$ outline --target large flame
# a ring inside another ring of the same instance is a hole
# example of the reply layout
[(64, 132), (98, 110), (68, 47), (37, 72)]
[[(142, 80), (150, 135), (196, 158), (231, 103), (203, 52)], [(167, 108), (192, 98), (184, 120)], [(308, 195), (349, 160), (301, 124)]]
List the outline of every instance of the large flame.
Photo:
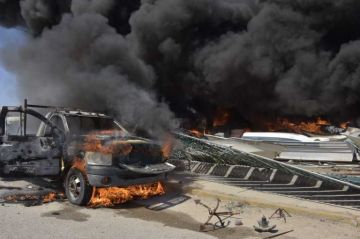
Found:
[(105, 154), (111, 154), (114, 150), (113, 145), (103, 145), (101, 141), (95, 134), (92, 134), (87, 136), (83, 145), (83, 149), (84, 151), (93, 152), (97, 152)]
[[(99, 188), (93, 187), (93, 193), (91, 198), (87, 206), (94, 207), (111, 207), (118, 204), (121, 204), (134, 199), (146, 199), (152, 196), (161, 195), (165, 193), (164, 188), (160, 182), (157, 182), (152, 184), (139, 185), (135, 185), (122, 188), (120, 187), (115, 187)], [(76, 158), (73, 162), (72, 166), (78, 169), (86, 176), (86, 165), (85, 160), (80, 159)], [(52, 200), (54, 195), (50, 194), (45, 198), (44, 197), (44, 202), (48, 200)]]
[(109, 135), (116, 136), (121, 135), (122, 132), (121, 132), (114, 130), (107, 130), (109, 131), (105, 131), (95, 132), (87, 136), (83, 145), (83, 150), (86, 151), (93, 152), (97, 152), (105, 154), (122, 154), (126, 155), (130, 153), (132, 149), (132, 148), (131, 144), (127, 143), (126, 140), (110, 140), (106, 143), (103, 143), (101, 139), (98, 135)]
[[(91, 207), (110, 207), (135, 199), (146, 199), (152, 196), (161, 195), (165, 193), (164, 188), (160, 182), (157, 182), (152, 184), (138, 185), (123, 187), (113, 187), (99, 188), (93, 187), (93, 193), (88, 205)], [(89, 152), (97, 152), (105, 154), (121, 154), (126, 155), (130, 153), (133, 149), (132, 145), (126, 142), (126, 140), (110, 140), (104, 143), (97, 135), (114, 135), (114, 131), (103, 131), (101, 132), (96, 132), (86, 137), (85, 141), (83, 145), (83, 150)], [(164, 157), (168, 158), (170, 155), (173, 146), (174, 138), (168, 134), (163, 145), (162, 150)], [(84, 160), (79, 159), (75, 159), (72, 166), (77, 168), (86, 175), (86, 165)]]
[[(341, 132), (341, 129), (346, 130), (350, 123), (350, 121), (340, 122), (335, 122), (319, 117), (309, 120), (290, 119), (286, 118), (280, 117), (275, 120), (270, 121), (266, 121), (263, 119), (258, 120), (250, 127), (238, 127), (231, 125), (234, 128), (228, 127), (231, 131), (232, 136), (234, 132), (235, 137), (241, 137), (240, 130), (243, 132), (255, 132), (259, 131), (278, 132), (288, 132), (301, 134), (308, 133), (323, 135), (336, 132)], [(217, 112), (213, 122), (212, 127), (204, 130), (201, 130), (198, 128), (187, 129), (187, 133), (192, 136), (200, 138), (204, 137), (204, 133), (205, 134), (210, 132), (215, 133), (219, 132), (219, 128), (215, 127), (223, 126), (229, 123), (230, 115), (226, 110), (221, 110)], [(243, 122), (239, 122), (240, 126)]]
[[(283, 131), (285, 130), (300, 134), (306, 132), (310, 133), (321, 134), (323, 133), (322, 128), (323, 126), (334, 125), (329, 121), (319, 117), (314, 120), (305, 122), (305, 121), (294, 122), (289, 120), (290, 119), (283, 118), (279, 118), (274, 122), (269, 122), (265, 123), (266, 126), (269, 131)], [(342, 128), (346, 128), (349, 122), (345, 122), (340, 124), (341, 129)]]
[(165, 192), (164, 188), (161, 182), (157, 182), (153, 184), (138, 185), (130, 186), (124, 188), (118, 187), (98, 188), (94, 187), (92, 196), (88, 206), (93, 207), (110, 207), (127, 202), (128, 201), (136, 199), (146, 199), (150, 197), (159, 195), (163, 195)]

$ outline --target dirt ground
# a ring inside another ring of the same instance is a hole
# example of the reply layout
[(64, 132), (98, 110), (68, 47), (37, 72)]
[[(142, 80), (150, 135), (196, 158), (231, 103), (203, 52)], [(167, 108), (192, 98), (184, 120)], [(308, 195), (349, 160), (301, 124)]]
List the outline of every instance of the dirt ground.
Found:
[[(234, 212), (239, 212), (240, 214), (228, 219), (229, 224), (228, 228), (215, 230), (219, 232), (207, 232), (211, 235), (215, 235), (220, 238), (263, 238), (287, 231), (295, 230), (277, 238), (332, 238), (336, 239), (341, 238), (360, 238), (360, 217), (353, 216), (353, 221), (341, 222), (341, 219), (332, 220), (325, 216), (323, 217), (310, 213), (306, 216), (306, 211), (299, 213), (290, 209), (286, 211), (292, 216), (286, 217), (286, 221), (282, 218), (276, 218), (270, 219), (270, 225), (276, 225), (277, 232), (271, 233), (259, 233), (255, 231), (253, 227), (262, 216), (270, 217), (275, 211), (274, 207), (260, 206), (252, 206), (243, 201), (239, 196), (239, 201), (222, 199), (221, 205), (218, 211), (227, 211), (229, 206), (233, 206)], [(197, 195), (196, 190), (192, 190), (193, 194), (188, 194), (191, 198), (188, 202), (180, 204), (175, 207), (169, 208), (170, 211), (180, 212), (189, 216), (199, 223), (205, 222), (207, 218), (207, 213), (206, 208), (193, 202), (198, 199), (205, 204), (213, 208), (216, 204), (216, 199), (213, 197)], [(320, 212), (322, 208), (327, 209), (328, 205), (311, 202)], [(202, 187), (199, 185), (195, 186), (198, 182), (194, 182), (191, 187)], [(236, 225), (239, 220), (244, 224), (240, 226)], [(283, 201), (291, 201), (292, 199), (287, 198)], [(214, 217), (211, 222), (217, 221)], [(281, 201), (277, 204), (281, 207)], [(271, 197), (272, 195), (267, 194), (267, 197)], [(178, 187), (173, 184), (172, 186)]]

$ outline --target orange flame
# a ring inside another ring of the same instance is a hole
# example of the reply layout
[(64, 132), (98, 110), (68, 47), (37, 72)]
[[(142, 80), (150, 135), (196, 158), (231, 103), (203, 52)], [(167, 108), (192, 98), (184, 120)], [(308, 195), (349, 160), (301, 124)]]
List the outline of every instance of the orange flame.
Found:
[(5, 197), (5, 201), (8, 202), (15, 202), (30, 201), (34, 201), (41, 200), (42, 203), (49, 203), (60, 199), (64, 199), (65, 198), (65, 194), (62, 192), (51, 192), (46, 195), (41, 195), (43, 196), (37, 195), (13, 195)]
[(130, 186), (123, 188), (118, 187), (100, 188), (96, 188), (94, 187), (92, 196), (88, 206), (93, 207), (110, 207), (127, 202), (128, 201), (136, 199), (146, 199), (153, 196), (159, 195), (163, 195), (165, 192), (164, 188), (160, 181), (156, 183), (152, 184), (138, 185)]
[[(125, 188), (117, 187), (98, 188), (94, 187), (92, 196), (88, 204), (91, 207), (109, 207), (135, 199), (145, 199), (157, 195), (161, 195), (165, 193), (164, 186), (159, 182), (153, 184), (137, 185), (126, 187)], [(86, 137), (85, 141), (83, 145), (83, 150), (89, 152), (97, 152), (105, 154), (122, 154), (127, 155), (133, 150), (133, 146), (124, 140), (111, 140), (104, 143), (97, 135), (110, 134), (114, 134), (114, 131), (102, 131), (100, 132), (96, 132)], [(173, 138), (171, 135), (167, 135), (164, 145), (163, 144), (162, 150), (164, 157), (169, 157), (173, 146)], [(83, 172), (86, 175), (85, 161), (81, 159), (76, 158), (73, 162), (72, 166), (77, 168)]]
[(167, 160), (170, 156), (174, 145), (174, 138), (171, 134), (167, 134), (165, 137), (165, 138), (164, 142), (162, 146), (162, 151), (163, 155)]
[(97, 152), (105, 154), (111, 154), (114, 150), (113, 145), (104, 145), (102, 144), (100, 139), (95, 135), (92, 134), (92, 135), (87, 136), (84, 143), (83, 148), (86, 151), (93, 152)]
[(65, 194), (63, 192), (59, 193), (52, 192), (48, 194), (43, 197), (43, 203), (47, 203), (55, 201), (62, 198), (65, 198)]
[(85, 176), (86, 174), (86, 170), (85, 166), (86, 166), (85, 160), (79, 158), (75, 158), (72, 162), (72, 167), (74, 167), (81, 171)]
[(289, 130), (295, 133), (301, 133), (305, 132), (314, 133), (322, 133), (321, 126), (328, 125), (330, 125), (330, 122), (319, 117), (314, 121), (304, 122), (303, 121), (298, 123), (290, 122), (288, 119), (284, 118), (279, 119), (274, 123), (266, 123), (267, 127), (270, 131), (274, 131)]
[(84, 151), (93, 152), (97, 152), (105, 154), (122, 154), (126, 155), (129, 154), (132, 150), (132, 146), (124, 140), (115, 140), (111, 141), (107, 144), (103, 144), (99, 138), (98, 139), (97, 134), (111, 134), (115, 135), (117, 131), (113, 131), (107, 130), (109, 131), (102, 131), (91, 134), (87, 136), (83, 145), (83, 149)]
[(347, 122), (344, 122), (340, 124), (340, 128), (347, 129), (350, 123), (350, 121), (345, 121)]
[(229, 120), (230, 116), (229, 112), (227, 112), (227, 111), (223, 109), (219, 109), (216, 114), (213, 122), (213, 127), (217, 127), (225, 125)]
[(8, 202), (15, 202), (31, 200), (36, 200), (40, 199), (40, 196), (34, 195), (13, 195), (5, 197), (5, 201)]
[(205, 134), (200, 131), (196, 129), (192, 129), (190, 130), (189, 131), (190, 135), (198, 138), (202, 138), (204, 135)]

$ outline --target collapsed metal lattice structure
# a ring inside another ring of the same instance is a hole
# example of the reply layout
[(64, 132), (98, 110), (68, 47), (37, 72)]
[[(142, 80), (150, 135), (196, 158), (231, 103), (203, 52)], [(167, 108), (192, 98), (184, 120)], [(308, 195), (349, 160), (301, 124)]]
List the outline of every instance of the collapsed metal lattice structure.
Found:
[(261, 190), (321, 201), (323, 202), (352, 207), (360, 209), (360, 186), (307, 170), (299, 167), (274, 160), (273, 159), (249, 153), (227, 146), (211, 142), (207, 140), (194, 137), (181, 133), (175, 133), (175, 137), (181, 142), (183, 148), (173, 151), (173, 157), (185, 160), (189, 162), (189, 170), (194, 173), (219, 177), (230, 178), (238, 178), (237, 186), (250, 187), (256, 190)]

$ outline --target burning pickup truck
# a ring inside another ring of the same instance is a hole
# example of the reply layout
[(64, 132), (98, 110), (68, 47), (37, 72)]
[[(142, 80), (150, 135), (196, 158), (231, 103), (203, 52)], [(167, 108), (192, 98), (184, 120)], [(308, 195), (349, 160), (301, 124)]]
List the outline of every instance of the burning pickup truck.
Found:
[[(0, 173), (6, 175), (53, 176), (61, 176), (64, 180), (65, 193), (71, 204), (84, 205), (89, 202), (94, 188), (121, 187), (158, 182), (168, 172), (172, 171), (176, 167), (167, 162), (160, 144), (151, 140), (131, 135), (124, 127), (111, 117), (104, 114), (94, 113), (47, 106), (31, 105), (25, 101), (25, 105), (18, 107), (3, 106), (0, 115)], [(44, 115), (30, 108), (52, 109)]]

